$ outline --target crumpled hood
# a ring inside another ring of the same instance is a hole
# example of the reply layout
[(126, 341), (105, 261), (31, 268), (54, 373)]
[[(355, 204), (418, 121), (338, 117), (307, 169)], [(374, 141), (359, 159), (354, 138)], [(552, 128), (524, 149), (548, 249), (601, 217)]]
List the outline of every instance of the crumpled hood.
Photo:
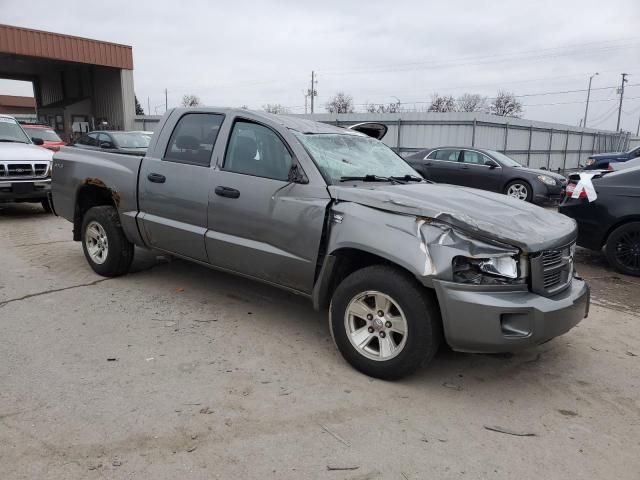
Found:
[(7, 142), (0, 142), (0, 161), (20, 161), (25, 162), (48, 161), (52, 160), (53, 152), (42, 147), (31, 144)]
[(577, 226), (573, 219), (537, 206), (499, 194), (476, 189), (440, 184), (416, 183), (415, 184), (399, 185), (352, 186), (332, 185), (328, 187), (331, 196), (337, 201), (348, 201), (383, 210), (435, 219), (460, 229), (468, 234), (490, 239), (518, 247), (526, 252), (534, 252), (564, 245), (575, 240), (577, 236)]

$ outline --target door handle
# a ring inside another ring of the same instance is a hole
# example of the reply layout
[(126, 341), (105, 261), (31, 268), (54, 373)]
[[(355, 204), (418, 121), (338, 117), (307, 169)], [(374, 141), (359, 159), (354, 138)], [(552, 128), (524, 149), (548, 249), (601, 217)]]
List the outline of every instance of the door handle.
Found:
[(155, 173), (149, 173), (147, 177), (149, 181), (153, 182), (154, 183), (163, 183), (166, 181), (166, 177), (163, 175)]
[(215, 192), (217, 195), (229, 198), (239, 198), (240, 194), (239, 190), (236, 189), (223, 186), (218, 186), (215, 188)]
[(464, 169), (469, 169), (469, 167), (467, 166), (462, 166), (459, 168)]
[(431, 162), (427, 162), (426, 161), (425, 166), (430, 166), (433, 164)]

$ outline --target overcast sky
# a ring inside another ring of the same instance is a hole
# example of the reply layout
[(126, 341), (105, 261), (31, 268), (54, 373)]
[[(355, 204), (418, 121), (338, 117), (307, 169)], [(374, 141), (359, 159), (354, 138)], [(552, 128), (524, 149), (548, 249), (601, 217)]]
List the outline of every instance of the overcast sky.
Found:
[[(393, 102), (398, 97), (408, 108), (426, 108), (433, 93), (459, 95), (467, 91), (493, 97), (499, 88), (516, 93), (525, 107), (524, 118), (576, 125), (583, 114), (589, 75), (596, 72), (589, 111), (589, 127), (615, 129), (618, 98), (615, 87), (620, 84), (620, 72), (630, 73), (623, 109), (622, 128), (636, 132), (640, 109), (640, 0), (584, 1), (464, 1), (428, 2), (423, 0), (399, 1), (257, 1), (109, 1), (94, 3), (28, 1), (0, 0), (0, 23), (15, 25), (133, 45), (135, 90), (146, 111), (148, 97), (152, 113), (164, 112), (164, 88), (168, 89), (169, 107), (178, 105), (183, 94), (196, 94), (207, 105), (262, 107), (265, 103), (281, 103), (296, 113), (304, 113), (304, 93), (309, 87), (311, 70), (318, 74), (316, 111), (323, 111), (326, 100), (340, 89), (353, 96), (356, 104)], [(0, 94), (31, 94), (31, 85), (1, 80)], [(579, 92), (548, 95), (529, 95), (570, 90)]]

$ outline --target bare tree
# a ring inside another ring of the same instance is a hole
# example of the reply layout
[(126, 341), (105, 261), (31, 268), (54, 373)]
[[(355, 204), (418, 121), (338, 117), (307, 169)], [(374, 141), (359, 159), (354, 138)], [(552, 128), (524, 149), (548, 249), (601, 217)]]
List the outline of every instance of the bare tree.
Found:
[(482, 96), (478, 94), (472, 94), (466, 93), (457, 98), (457, 110), (463, 112), (483, 112), (487, 111), (487, 98)]
[(455, 99), (451, 96), (441, 96), (435, 92), (432, 96), (432, 100), (431, 104), (428, 109), (428, 111), (433, 112), (452, 112), (456, 111), (456, 104)]
[(518, 101), (513, 93), (500, 90), (489, 106), (489, 113), (494, 115), (515, 117), (519, 117), (523, 110), (522, 104)]
[(325, 109), (330, 113), (354, 113), (354, 108), (353, 97), (343, 92), (339, 92), (325, 104)]
[(245, 104), (244, 104), (239, 108), (247, 110), (250, 108)]
[(395, 103), (383, 104), (366, 103), (365, 107), (365, 111), (369, 113), (398, 113), (402, 111), (401, 103), (399, 101)]
[(278, 114), (285, 114), (289, 113), (289, 109), (286, 107), (280, 104), (266, 104), (262, 106), (263, 110), (267, 112), (267, 113)]
[(198, 96), (191, 94), (187, 94), (182, 97), (181, 105), (184, 107), (196, 107), (201, 105), (201, 102)]

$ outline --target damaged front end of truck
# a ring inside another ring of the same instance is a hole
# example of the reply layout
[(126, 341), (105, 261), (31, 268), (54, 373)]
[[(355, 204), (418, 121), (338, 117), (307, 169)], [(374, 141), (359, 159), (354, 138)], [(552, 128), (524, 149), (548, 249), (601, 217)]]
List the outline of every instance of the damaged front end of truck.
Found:
[[(320, 277), (338, 267), (343, 253), (370, 255), (401, 267), (412, 274), (421, 283), (437, 295), (447, 343), (455, 350), (473, 352), (501, 352), (541, 343), (570, 329), (586, 315), (588, 304), (588, 288), (582, 280), (574, 278), (573, 257), (576, 229), (572, 219), (527, 204), (486, 192), (443, 185), (416, 184), (373, 188), (328, 187), (334, 201), (330, 209), (326, 252)], [(562, 317), (567, 310), (573, 313), (554, 325), (544, 321), (550, 311)], [(322, 287), (314, 291), (314, 301), (319, 308), (322, 301)], [(544, 272), (552, 258), (555, 263), (549, 276)], [(325, 296), (330, 290), (330, 285), (325, 285)]]

